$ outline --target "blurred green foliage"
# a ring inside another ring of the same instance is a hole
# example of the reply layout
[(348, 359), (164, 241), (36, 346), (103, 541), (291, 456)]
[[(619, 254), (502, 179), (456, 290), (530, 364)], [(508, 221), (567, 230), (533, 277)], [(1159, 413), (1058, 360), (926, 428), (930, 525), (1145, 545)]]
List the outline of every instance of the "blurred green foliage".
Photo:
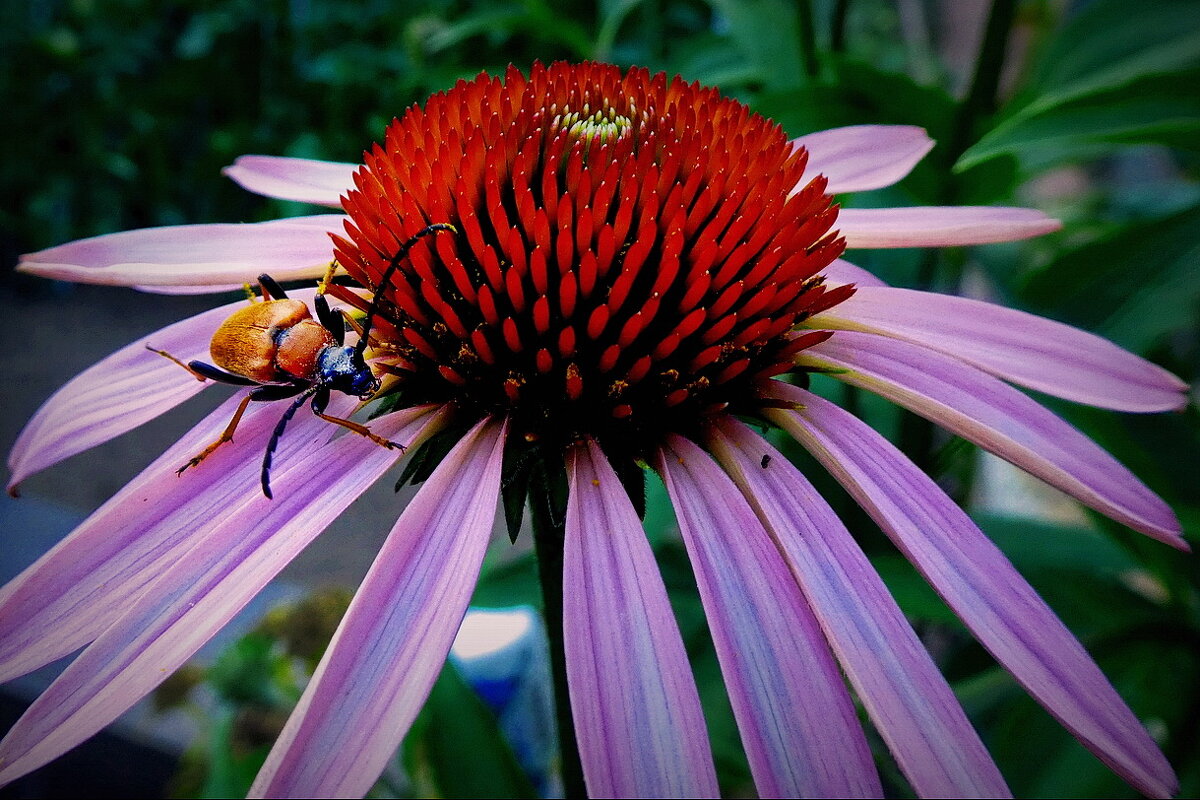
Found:
[[(328, 589), (273, 609), (254, 630), (232, 642), (209, 666), (190, 665), (176, 672), (153, 696), (157, 710), (185, 708), (201, 723), (202, 732), (184, 756), (170, 791), (171, 796), (212, 798), (245, 797), (351, 600), (348, 589)], [(532, 797), (534, 786), (500, 732), (494, 713), (448, 662), (435, 684), (427, 703), (407, 734), (399, 759), (387, 769), (370, 795), (382, 797)]]
[[(1031, 243), (932, 253), (904, 250), (852, 254), (852, 259), (895, 284), (957, 291), (967, 284), (1013, 305), (1095, 330), (1196, 382), (1200, 377), (1200, 91), (1200, 4), (1192, 0), (1004, 0), (976, 5), (945, 0), (518, 0), (436, 0), (345, 4), (326, 0), (65, 0), (0, 4), (0, 96), (7, 122), (0, 129), (0, 255), (5, 259), (70, 239), (148, 225), (260, 219), (304, 212), (306, 207), (249, 196), (218, 175), (237, 155), (254, 152), (352, 161), (410, 104), (477, 72), (542, 60), (594, 58), (664, 70), (720, 87), (778, 121), (792, 135), (849, 123), (906, 123), (925, 127), (940, 144), (901, 185), (849, 199), (859, 205), (1026, 203), (1063, 217), (1065, 230)], [(1180, 770), (1184, 796), (1200, 795), (1200, 570), (1195, 559), (1142, 540), (1104, 520), (1062, 523), (991, 514), (980, 521), (1083, 640)], [(1130, 791), (1034, 704), (965, 633), (944, 606), (826, 476), (809, 472), (861, 539), (905, 610), (930, 641), (1018, 796), (1129, 796)], [(1200, 415), (1122, 416), (1059, 405), (1055, 407), (1132, 467), (1177, 510), (1191, 542), (1200, 542)], [(745, 791), (748, 776), (684, 554), (667, 530), (674, 524), (654, 479), (647, 482), (647, 520), (701, 686), (723, 783), (730, 792)], [(298, 685), (274, 632), (244, 641), (204, 675), (232, 710), (214, 723), (208, 748), (234, 754), (192, 789), (220, 795), (253, 772), (234, 736), (238, 708), (280, 709)], [(887, 404), (819, 382), (816, 388), (852, 406), (968, 499), (976, 453), (902, 418)], [(532, 563), (502, 559), (485, 570), (475, 602), (496, 605), (538, 601)], [(464, 759), (465, 735), (426, 737), (436, 759)], [(909, 790), (895, 777), (887, 790), (901, 796)], [(977, 42), (991, 6), (990, 36)]]

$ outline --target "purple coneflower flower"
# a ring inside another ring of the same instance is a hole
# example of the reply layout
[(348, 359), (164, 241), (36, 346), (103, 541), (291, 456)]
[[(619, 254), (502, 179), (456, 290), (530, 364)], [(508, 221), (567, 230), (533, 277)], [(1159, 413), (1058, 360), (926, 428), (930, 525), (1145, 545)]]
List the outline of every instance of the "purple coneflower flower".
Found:
[[(325, 285), (328, 296), (351, 308), (378, 307), (368, 353), (388, 411), (368, 423), (374, 433), (416, 449), (433, 437), (456, 439), (396, 523), (253, 788), (253, 795), (361, 796), (378, 777), (425, 699), (467, 608), (506, 481), (531, 461), (568, 490), (562, 527), (563, 649), (586, 787), (593, 796), (717, 796), (718, 788), (696, 689), (670, 603), (625, 484), (647, 464), (665, 480), (692, 564), (754, 780), (761, 796), (880, 796), (881, 786), (854, 703), (858, 699), (919, 796), (1006, 796), (1009, 790), (954, 695), (857, 544), (805, 477), (742, 418), (777, 425), (810, 451), (864, 507), (1002, 665), (1088, 748), (1143, 794), (1167, 797), (1177, 786), (1170, 765), (1082, 647), (961, 509), (887, 440), (844, 410), (802, 388), (814, 370), (882, 395), (1019, 466), (1110, 518), (1185, 550), (1173, 512), (1106, 451), (1008, 383), (1099, 407), (1143, 413), (1182, 407), (1185, 386), (1171, 374), (1090, 334), (1021, 312), (963, 298), (892, 288), (840, 258), (844, 249), (968, 245), (1019, 239), (1055, 230), (1059, 223), (1031, 209), (970, 207), (839, 210), (831, 196), (894, 184), (933, 146), (920, 129), (876, 125), (832, 130), (788, 141), (781, 128), (713, 90), (638, 69), (561, 64), (464, 82), (403, 114), (360, 166), (257, 156), (240, 158), (227, 174), (252, 192), (339, 207), (343, 213), (245, 225), (200, 225), (133, 231), (74, 242), (25, 257), (20, 268), (46, 277), (174, 291), (219, 290), (267, 273), (280, 280), (320, 277), (333, 262), (356, 283)], [(282, 404), (250, 403), (236, 438), (178, 477), (175, 470), (221, 433), (239, 399), (231, 398), (0, 593), (0, 676), (6, 679), (85, 648), (0, 744), (0, 782), (52, 760), (106, 725), (179, 667), (401, 454), (302, 412), (279, 442), (270, 501), (259, 489), (260, 460)], [(10, 456), (13, 482), (160, 414), (207, 386), (146, 347), (208, 361), (209, 337), (237, 302), (177, 323), (121, 350), (70, 381), (32, 419)], [(420, 240), (390, 271), (401, 244), (434, 222), (456, 228)], [(330, 413), (351, 413), (355, 399), (337, 394)]]

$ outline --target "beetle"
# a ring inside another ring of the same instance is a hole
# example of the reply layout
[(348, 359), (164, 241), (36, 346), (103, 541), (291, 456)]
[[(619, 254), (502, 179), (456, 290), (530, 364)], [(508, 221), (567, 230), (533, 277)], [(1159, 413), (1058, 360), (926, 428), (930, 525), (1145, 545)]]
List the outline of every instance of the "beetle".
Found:
[[(271, 276), (264, 274), (258, 278), (262, 299), (232, 313), (214, 332), (209, 346), (213, 364), (195, 360), (185, 363), (165, 351), (146, 345), (148, 349), (175, 362), (198, 378), (232, 385), (253, 387), (242, 400), (228, 426), (215, 441), (177, 470), (178, 475), (200, 463), (225, 442), (230, 441), (249, 403), (294, 398), (277, 423), (265, 450), (260, 480), (264, 495), (271, 500), (270, 473), (273, 455), (289, 421), (309, 397), (314, 415), (364, 436), (383, 447), (404, 449), (401, 445), (371, 432), (365, 425), (324, 413), (334, 390), (366, 401), (380, 389), (380, 382), (364, 359), (371, 327), (381, 293), (377, 290), (367, 311), (358, 343), (354, 346), (344, 345), (345, 326), (341, 313), (332, 311), (324, 295), (318, 294), (313, 302), (318, 316), (314, 321), (306, 303), (290, 297)], [(441, 222), (426, 227), (402, 244), (376, 286), (385, 286), (419, 238), (441, 231), (458, 232), (453, 226)]]

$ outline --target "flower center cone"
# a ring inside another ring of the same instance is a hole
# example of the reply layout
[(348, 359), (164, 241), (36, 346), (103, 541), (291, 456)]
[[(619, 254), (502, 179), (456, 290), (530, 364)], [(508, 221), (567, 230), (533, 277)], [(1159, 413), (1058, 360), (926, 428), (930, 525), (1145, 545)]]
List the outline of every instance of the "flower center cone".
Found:
[[(503, 415), (525, 439), (564, 445), (584, 435), (597, 438), (607, 452), (642, 457), (669, 432), (691, 434), (714, 412), (754, 412), (761, 404), (755, 387), (764, 379), (793, 369), (796, 352), (830, 335), (824, 331), (793, 335), (796, 324), (848, 297), (853, 287), (827, 288), (819, 274), (845, 247), (832, 229), (838, 215), (821, 177), (801, 186), (808, 154), (790, 144), (779, 126), (712, 90), (637, 68), (624, 73), (612, 65), (535, 65), (528, 78), (510, 67), (503, 79), (480, 75), (411, 109), (388, 127), (384, 143), (369, 151), (342, 203), (350, 218), (346, 237), (334, 237), (338, 263), (378, 296), (377, 361), (396, 375), (406, 403), (447, 402), (471, 416)], [(458, 231), (423, 238), (383, 286), (378, 285), (403, 242), (434, 222), (452, 224)]]

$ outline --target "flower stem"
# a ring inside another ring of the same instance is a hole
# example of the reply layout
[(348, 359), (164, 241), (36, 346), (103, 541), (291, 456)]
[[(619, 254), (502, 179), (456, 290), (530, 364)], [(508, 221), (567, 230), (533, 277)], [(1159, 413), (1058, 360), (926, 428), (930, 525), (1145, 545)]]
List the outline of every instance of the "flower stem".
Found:
[(817, 77), (819, 73), (819, 63), (817, 58), (815, 24), (814, 15), (810, 0), (802, 0), (797, 5), (801, 54), (806, 75), (811, 79)]
[(974, 135), (974, 129), (980, 117), (993, 113), (996, 109), (997, 95), (1013, 22), (1015, 18), (1016, 0), (994, 0), (990, 10), (973, 77), (967, 96), (959, 108), (958, 118), (952, 146), (956, 159), (970, 145)]
[(549, 644), (564, 795), (568, 800), (587, 798), (569, 698), (563, 632), (563, 548), (565, 536), (565, 514), (560, 510), (565, 504), (555, 503), (555, 489), (540, 463), (534, 467), (529, 497), (530, 515), (533, 531), (543, 603), (543, 615)]
[(846, 37), (846, 22), (850, 0), (835, 0), (831, 24), (830, 47), (833, 53), (841, 53), (845, 51)]

